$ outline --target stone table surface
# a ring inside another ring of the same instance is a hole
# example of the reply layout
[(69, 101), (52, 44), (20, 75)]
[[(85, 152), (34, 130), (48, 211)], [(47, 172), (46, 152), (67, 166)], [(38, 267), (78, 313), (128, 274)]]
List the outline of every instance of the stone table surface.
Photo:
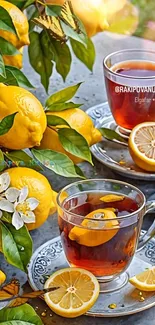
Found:
[[(90, 73), (83, 64), (73, 59), (72, 69), (67, 79), (65, 86), (61, 78), (55, 74), (51, 79), (49, 93), (50, 94), (64, 87), (81, 81), (85, 81), (78, 93), (76, 100), (84, 103), (83, 109), (85, 110), (89, 107), (104, 102), (106, 99), (106, 95), (103, 74), (103, 68), (102, 64), (104, 56), (112, 52), (123, 49), (137, 48), (138, 49), (155, 50), (155, 43), (134, 37), (123, 36), (106, 33), (101, 33), (94, 38), (94, 42), (97, 54), (96, 61), (93, 73)], [(47, 317), (42, 317), (44, 324), (51, 325), (57, 324), (62, 325), (88, 325), (90, 322), (94, 325), (155, 325), (155, 308), (152, 308), (144, 312), (130, 316), (115, 318), (91, 318), (84, 316), (74, 319), (66, 319), (58, 316), (50, 312), (44, 302), (39, 299), (32, 303), (33, 307), (38, 307), (37, 311), (39, 315), (45, 310), (47, 310)], [(133, 184), (142, 189), (146, 196), (150, 198), (155, 194), (154, 182), (145, 182), (136, 180), (126, 179), (114, 173), (110, 170), (94, 159), (95, 168), (86, 163), (82, 164), (83, 170), (88, 178), (107, 178), (125, 180)], [(39, 229), (31, 232), (34, 242), (34, 250), (42, 244), (58, 235), (57, 217), (55, 215), (49, 217), (47, 222)], [(24, 72), (36, 88), (33, 92), (43, 104), (47, 96), (47, 95), (40, 83), (40, 79), (30, 66), (28, 62), (27, 54), (25, 51)], [(4, 260), (2, 255), (0, 258), (0, 263), (2, 268), (8, 275), (8, 279), (14, 277), (18, 278), (27, 290), (30, 289), (26, 283), (27, 279), (26, 275), (24, 273), (9, 265)], [(51, 183), (54, 190), (59, 191), (64, 186), (76, 180), (74, 179), (68, 179), (58, 176), (53, 173), (48, 171), (46, 175)], [(147, 228), (154, 218), (153, 214), (146, 218), (144, 228)]]

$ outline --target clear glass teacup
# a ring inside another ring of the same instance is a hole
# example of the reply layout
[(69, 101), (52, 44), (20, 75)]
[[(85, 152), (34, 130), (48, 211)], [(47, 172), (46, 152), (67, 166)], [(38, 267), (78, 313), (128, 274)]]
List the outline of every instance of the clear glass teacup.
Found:
[[(129, 267), (137, 248), (143, 247), (148, 240), (154, 235), (155, 225), (153, 225), (144, 236), (140, 235), (144, 215), (149, 211), (155, 207), (155, 202), (146, 202), (144, 194), (137, 188), (127, 183), (115, 180), (101, 179), (91, 179), (76, 182), (67, 186), (60, 191), (57, 198), (58, 208), (58, 222), (60, 230), (61, 239), (67, 260), (70, 266), (83, 268), (88, 270), (94, 274), (102, 282), (108, 282), (117, 278), (117, 283), (119, 287), (127, 280), (124, 272)], [(118, 280), (119, 275), (123, 275), (119, 282)], [(114, 287), (117, 287), (116, 282)]]

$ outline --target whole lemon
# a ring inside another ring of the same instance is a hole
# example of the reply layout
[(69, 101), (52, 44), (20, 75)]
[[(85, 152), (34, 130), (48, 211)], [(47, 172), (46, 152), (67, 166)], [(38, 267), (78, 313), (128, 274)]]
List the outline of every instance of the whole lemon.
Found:
[(36, 222), (34, 223), (26, 224), (28, 229), (31, 230), (35, 229), (39, 227), (45, 222), (49, 215), (50, 214), (54, 213), (56, 210), (56, 199), (57, 193), (54, 191), (52, 189), (49, 182), (48, 182), (47, 178), (38, 172), (32, 169), (23, 167), (14, 167), (16, 168), (11, 168), (6, 171), (10, 174), (11, 183), (10, 181), (10, 186), (20, 189), (23, 187), (27, 186), (28, 188), (28, 197), (32, 197), (36, 198), (39, 202), (39, 204), (35, 210), (34, 211), (36, 218)]
[(11, 3), (6, 1), (0, 0), (0, 6), (4, 8), (8, 12), (11, 17), (17, 33), (17, 35), (9, 31), (7, 31), (0, 29), (0, 36), (7, 40), (8, 42), (12, 43), (15, 47), (19, 49), (20, 48), (24, 45), (29, 45), (30, 42), (29, 41), (28, 31), (29, 27), (28, 23), (27, 18), (21, 10), (17, 7)]
[[(93, 123), (91, 119), (85, 112), (78, 108), (74, 109), (70, 109), (59, 112), (48, 112), (47, 115), (53, 115), (58, 116), (62, 118), (66, 121), (67, 121), (70, 126), (83, 136), (86, 140), (89, 146), (93, 145), (93, 144), (98, 142), (101, 141), (102, 137), (101, 133), (95, 128)], [(60, 142), (59, 139), (57, 132), (49, 127), (47, 127), (42, 139), (40, 147), (42, 149), (50, 149), (59, 152), (67, 154), (72, 160), (74, 163), (78, 163), (82, 161), (82, 159), (74, 156), (65, 151)]]
[(22, 56), (23, 51), (23, 47), (19, 49), (20, 53), (21, 54), (17, 54), (12, 56), (3, 55), (3, 59), (6, 66), (7, 65), (18, 67), (16, 68), (20, 69), (22, 68), (22, 64), (23, 54)]
[(5, 134), (0, 137), (0, 145), (7, 148), (12, 149), (19, 149), (30, 148), (34, 146), (39, 146), (44, 132), (46, 128), (47, 122), (45, 113), (41, 104), (37, 98), (32, 94), (28, 91), (20, 87), (14, 86), (5, 86), (0, 84), (0, 120), (9, 115), (13, 113), (18, 112), (15, 117), (13, 125), (11, 129)]

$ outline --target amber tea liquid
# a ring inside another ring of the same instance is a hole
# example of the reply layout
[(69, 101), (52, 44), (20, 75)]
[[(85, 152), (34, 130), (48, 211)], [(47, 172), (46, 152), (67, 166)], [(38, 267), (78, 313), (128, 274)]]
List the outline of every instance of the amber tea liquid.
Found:
[[(138, 124), (147, 121), (155, 121), (155, 62), (143, 61), (134, 61), (125, 61), (114, 65), (111, 69), (112, 71), (117, 73), (120, 77), (123, 76), (122, 81), (118, 83), (111, 80), (106, 76), (105, 77), (106, 86), (108, 99), (112, 114), (117, 124), (127, 129), (131, 129)], [(153, 86), (148, 86), (147, 78), (154, 78)], [(146, 78), (146, 82), (144, 87), (144, 78)], [(143, 80), (143, 86), (142, 83), (142, 78)]]
[[(126, 218), (118, 220), (118, 230), (110, 240), (94, 247), (82, 245), (78, 243), (78, 240), (71, 240), (69, 235), (71, 230), (75, 225), (70, 222), (70, 216), (63, 218), (63, 213), (58, 219), (62, 243), (67, 259), (71, 266), (87, 269), (97, 276), (108, 276), (117, 274), (125, 270), (128, 266), (135, 252), (137, 242), (138, 234), (140, 227), (138, 216), (137, 214), (132, 217)], [(117, 217), (128, 215), (137, 210), (138, 208), (137, 202), (130, 198), (125, 196), (123, 201), (119, 202), (104, 203), (99, 199), (107, 193), (98, 192), (100, 193), (92, 192), (86, 193), (84, 192), (78, 196), (71, 198), (63, 205), (70, 212), (83, 217), (89, 214), (89, 213), (98, 209), (107, 208), (115, 208)], [(102, 228), (101, 230), (104, 241), (107, 236), (107, 232), (109, 229)], [(79, 226), (83, 219), (79, 219)], [(98, 236), (98, 232), (96, 232), (96, 236)], [(110, 231), (114, 231), (112, 228)]]

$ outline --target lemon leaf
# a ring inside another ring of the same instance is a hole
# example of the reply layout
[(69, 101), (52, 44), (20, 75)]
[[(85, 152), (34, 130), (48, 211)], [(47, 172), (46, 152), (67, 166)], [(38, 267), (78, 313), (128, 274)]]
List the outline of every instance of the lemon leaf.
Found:
[(22, 270), (22, 271), (26, 271), (27, 270), (27, 266), (30, 260), (32, 253), (32, 240), (26, 226), (25, 225), (17, 231), (12, 225), (8, 224), (7, 225), (1, 222), (0, 227), (1, 225), (2, 237), (2, 248), (4, 256), (9, 264), (10, 264)]
[(82, 83), (81, 81), (80, 83), (76, 84), (76, 85), (65, 88), (51, 95), (46, 101), (45, 105), (48, 110), (48, 107), (55, 103), (64, 103), (69, 100), (73, 98), (73, 97), (76, 93)]
[(55, 105), (55, 103), (49, 106), (47, 110), (47, 111), (56, 112), (63, 111), (69, 109), (78, 108), (83, 104), (77, 104), (72, 102), (69, 102), (65, 103), (56, 103)]
[(0, 5), (0, 30), (2, 30), (10, 32), (16, 35), (17, 35), (17, 33), (11, 17), (5, 8), (4, 9), (2, 5)]
[(95, 60), (95, 48), (93, 42), (88, 37), (87, 44), (87, 48), (82, 44), (78, 44), (80, 43), (75, 40), (71, 39), (70, 42), (74, 53), (79, 60), (85, 64), (90, 71), (94, 70), (93, 69), (93, 67)]
[(50, 115), (46, 115), (47, 119), (47, 125), (50, 126), (66, 125), (70, 127), (67, 121), (62, 118), (58, 116)]
[(87, 47), (87, 39), (86, 35), (82, 34), (84, 33), (79, 34), (73, 29), (62, 21), (61, 20), (61, 25), (64, 32), (66, 36), (70, 37), (70, 38), (75, 40), (82, 44), (86, 47)]
[(46, 91), (48, 91), (49, 81), (49, 79), (52, 73), (53, 67), (53, 63), (52, 63), (50, 58), (47, 58), (47, 56), (45, 56), (44, 49), (43, 44), (42, 46), (40, 34), (35, 31), (34, 31), (30, 33), (30, 44), (28, 48), (29, 60), (31, 65), (34, 69), (41, 77), (41, 81)]
[(11, 128), (13, 126), (14, 120), (15, 117), (18, 112), (16, 112), (14, 113), (9, 115), (3, 118), (0, 122), (0, 136), (1, 136), (7, 133)]
[(32, 307), (28, 304), (24, 304), (24, 305), (12, 308), (7, 308), (7, 307), (0, 310), (0, 323), (6, 325), (32, 325), (30, 324), (37, 325), (43, 325), (43, 324), (40, 318), (36, 313)]
[(6, 78), (5, 64), (4, 63), (2, 55), (0, 53), (0, 76), (3, 76), (1, 77)]
[(12, 56), (13, 55), (20, 54), (20, 52), (10, 43), (6, 40), (4, 38), (0, 37), (0, 44), (1, 54), (4, 55)]
[(7, 166), (7, 165), (4, 159), (4, 155), (1, 149), (0, 152), (0, 172), (4, 170)]
[(81, 158), (93, 165), (91, 154), (88, 144), (85, 138), (75, 130), (70, 128), (71, 129), (65, 128), (61, 128), (63, 129), (59, 129), (58, 132), (59, 139), (64, 149), (68, 152), (72, 154), (77, 157)]
[(27, 0), (24, 5), (22, 9), (23, 10), (30, 6), (31, 5), (36, 1), (34, 0)]
[(67, 44), (64, 43), (63, 46), (59, 41), (55, 41), (54, 39), (51, 39), (52, 46), (53, 52), (54, 55), (53, 60), (56, 64), (55, 67), (57, 72), (62, 76), (63, 80), (64, 81), (65, 81), (68, 74), (70, 70), (71, 62), (71, 55), (70, 50)]
[(49, 5), (45, 7), (45, 11), (46, 15), (51, 16), (59, 16), (61, 12), (62, 7), (58, 5)]
[(29, 81), (22, 71), (18, 69), (17, 68), (12, 66), (7, 66), (6, 64), (5, 69), (6, 73), (6, 77), (0, 77), (0, 82), (2, 82), (6, 84), (12, 85), (16, 85), (25, 88), (30, 89), (34, 88), (32, 84)]
[(118, 133), (113, 130), (106, 128), (99, 128), (98, 130), (100, 131), (103, 136), (104, 137), (109, 140), (114, 140), (125, 143), (126, 144), (127, 144), (124, 138), (119, 135)]
[(21, 167), (26, 167), (40, 171), (42, 170), (41, 166), (31, 157), (22, 150), (13, 150), (15, 151), (11, 151), (8, 153), (4, 153), (6, 158), (10, 161), (7, 162), (9, 166), (11, 162), (11, 165), (10, 167), (15, 165)]
[(47, 168), (51, 170), (57, 174), (66, 177), (82, 177), (76, 171), (74, 165), (72, 161), (67, 155), (51, 150), (47, 149), (48, 150), (40, 150), (32, 149), (31, 151), (35, 158), (43, 165)]

